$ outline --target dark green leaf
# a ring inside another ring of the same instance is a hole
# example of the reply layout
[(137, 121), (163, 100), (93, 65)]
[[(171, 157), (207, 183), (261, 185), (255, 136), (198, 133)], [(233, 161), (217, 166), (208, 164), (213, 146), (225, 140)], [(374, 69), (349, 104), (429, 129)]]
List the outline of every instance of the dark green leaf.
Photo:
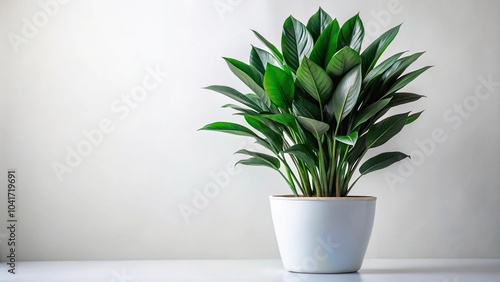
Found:
[(397, 78), (414, 62), (425, 52), (419, 52), (399, 59), (394, 63), (391, 66), (388, 70), (383, 73), (382, 79), (384, 83), (383, 87), (387, 89), (386, 85), (392, 85)]
[(264, 77), (264, 88), (272, 103), (283, 109), (288, 109), (291, 107), (294, 96), (295, 89), (293, 77), (288, 74), (281, 69), (268, 63)]
[(360, 55), (354, 50), (347, 46), (340, 50), (332, 57), (328, 63), (326, 70), (327, 73), (332, 76), (340, 76), (347, 72), (357, 65), (361, 64), (362, 60)]
[(399, 90), (405, 86), (416, 78), (421, 74), (431, 67), (432, 66), (427, 66), (425, 67), (424, 67), (406, 74), (398, 79), (387, 92), (385, 95), (389, 95)]
[(361, 165), (359, 170), (362, 175), (365, 175), (371, 172), (382, 169), (386, 168), (394, 163), (409, 157), (409, 156), (403, 153), (399, 152), (385, 152), (371, 158)]
[(273, 130), (271, 128), (263, 119), (262, 117), (249, 115), (244, 115), (244, 117), (248, 124), (268, 138), (273, 147), (273, 152), (278, 152), (282, 150), (283, 146), (283, 138), (277, 133)]
[(227, 133), (244, 136), (252, 137), (257, 138), (261, 138), (249, 129), (241, 125), (235, 123), (227, 122), (216, 122), (209, 124), (198, 130), (206, 130), (217, 131)]
[(230, 108), (240, 112), (244, 114), (249, 114), (254, 115), (258, 113), (254, 111), (246, 108), (241, 107), (237, 105), (231, 104), (226, 104), (221, 107), (223, 108)]
[(383, 109), (390, 103), (391, 99), (387, 98), (389, 99), (386, 99), (380, 100), (368, 106), (355, 116), (353, 124), (354, 124), (352, 128), (355, 129), (360, 125), (362, 124), (371, 118)]
[(396, 36), (401, 26), (399, 25), (387, 31), (374, 41), (365, 49), (361, 55), (363, 63), (362, 68), (362, 74), (364, 75), (370, 71), (374, 67), (376, 63), (379, 58)]
[(420, 115), (424, 112), (422, 111), (411, 115), (407, 118), (406, 124), (409, 124), (413, 122), (420, 117)]
[(357, 131), (353, 131), (352, 133), (346, 136), (335, 136), (335, 139), (345, 144), (350, 146), (354, 146), (356, 144), (358, 137), (358, 133)]
[(262, 153), (258, 152), (254, 152), (243, 149), (242, 149), (238, 151), (234, 154), (244, 154), (254, 157), (246, 160), (241, 160), (236, 163), (236, 164), (240, 163), (241, 164), (250, 165), (267, 166), (277, 170), (280, 168), (280, 160), (272, 156)]
[(320, 119), (321, 115), (321, 113), (317, 103), (314, 103), (305, 98), (300, 95), (296, 95), (295, 98), (293, 105), (294, 112), (298, 116), (303, 116), (315, 119)]
[(333, 86), (333, 82), (325, 71), (319, 66), (312, 61), (305, 57), (297, 71), (297, 78), (305, 90), (315, 99), (320, 103), (327, 100), (332, 94)]
[(348, 46), (358, 52), (360, 51), (362, 42), (364, 37), (364, 29), (363, 24), (358, 14), (353, 17), (344, 23), (340, 30), (338, 41), (338, 49), (345, 47), (343, 46)]
[(286, 153), (294, 155), (300, 160), (307, 164), (307, 165), (311, 167), (315, 167), (317, 163), (317, 158), (313, 151), (307, 146), (303, 144), (297, 144), (292, 146), (283, 152)]
[(313, 46), (313, 39), (309, 33), (306, 27), (300, 22), (291, 16), (286, 19), (286, 20), (283, 26), (282, 38), (281, 40), (283, 55), (285, 61), (291, 69), (295, 72), (298, 68), (304, 56), (309, 56)]
[(297, 118), (299, 122), (307, 131), (311, 132), (314, 136), (319, 137), (320, 137), (329, 130), (329, 125), (321, 121), (300, 116)]
[(204, 88), (206, 89), (218, 92), (234, 100), (243, 104), (244, 105), (257, 111), (261, 111), (263, 110), (259, 105), (255, 103), (249, 98), (243, 94), (236, 90), (230, 87), (226, 86), (216, 85), (212, 85)]
[(406, 124), (408, 116), (408, 112), (403, 114), (400, 114), (389, 117), (375, 124), (371, 127), (366, 135), (366, 148), (373, 148), (384, 144), (385, 143), (402, 130), (402, 129)]
[(253, 66), (263, 74), (265, 73), (265, 69), (268, 62), (269, 63), (276, 66), (280, 66), (278, 62), (273, 55), (266, 51), (256, 47), (252, 46), (251, 52), (250, 55), (250, 64)]
[(292, 129), (294, 132), (298, 132), (298, 127), (296, 118), (292, 114), (282, 113), (278, 113), (280, 114), (275, 114), (263, 115), (263, 117), (279, 123), (287, 127)]
[(394, 65), (394, 64), (404, 52), (400, 52), (390, 57), (381, 63), (368, 72), (364, 78), (363, 82), (363, 86), (365, 84), (369, 84), (369, 82), (371, 82), (373, 78), (381, 77), (381, 75)]
[(275, 57), (280, 63), (281, 64), (283, 64), (283, 56), (277, 48), (271, 43), (256, 31), (254, 30), (252, 30), (252, 31), (261, 42), (272, 52)]
[(425, 96), (417, 94), (411, 93), (402, 92), (398, 93), (394, 93), (393, 97), (388, 105), (388, 107), (393, 107), (404, 104), (409, 103), (416, 101)]
[(328, 63), (333, 56), (337, 51), (337, 41), (340, 28), (337, 20), (335, 18), (325, 29), (321, 34), (314, 45), (309, 58), (319, 66), (326, 67)]
[(327, 112), (331, 117), (332, 113), (339, 124), (353, 109), (356, 104), (360, 92), (361, 86), (361, 67), (359, 64), (358, 66), (349, 71), (345, 76), (344, 75), (335, 89), (332, 99), (328, 103), (326, 107)]
[(263, 77), (261, 73), (254, 67), (246, 64), (242, 62), (235, 59), (228, 58), (224, 58), (226, 61), (231, 71), (254, 92), (268, 106), (270, 106), (270, 101), (266, 93), (263, 88)]
[(310, 33), (315, 41), (317, 40), (320, 35), (326, 27), (332, 20), (332, 18), (320, 7), (316, 13), (308, 20), (307, 24), (307, 28)]

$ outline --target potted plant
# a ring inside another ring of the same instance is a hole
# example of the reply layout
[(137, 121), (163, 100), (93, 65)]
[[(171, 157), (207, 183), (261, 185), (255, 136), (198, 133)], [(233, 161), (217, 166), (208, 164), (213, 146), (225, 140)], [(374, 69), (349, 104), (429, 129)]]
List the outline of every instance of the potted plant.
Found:
[(228, 104), (223, 106), (234, 110), (245, 119), (249, 126), (228, 122), (213, 122), (200, 129), (224, 132), (253, 138), (267, 152), (242, 149), (236, 153), (250, 156), (236, 164), (268, 167), (278, 172), (291, 189), (293, 195), (270, 196), (272, 216), (279, 248), (285, 269), (296, 272), (321, 273), (356, 272), (361, 266), (373, 226), (376, 198), (348, 196), (352, 188), (363, 175), (382, 169), (409, 156), (401, 152), (384, 152), (363, 161), (368, 150), (381, 146), (420, 116), (421, 112), (392, 114), (388, 111), (397, 106), (419, 100), (423, 95), (399, 91), (430, 67), (427, 66), (404, 74), (406, 69), (424, 53), (403, 56), (404, 52), (397, 53), (378, 63), (380, 57), (398, 33), (400, 25), (388, 30), (362, 51), (361, 47), (364, 36), (363, 22), (357, 14), (341, 25), (320, 8), (305, 25), (291, 16), (284, 21), (281, 42), (281, 51), (257, 32), (253, 31), (270, 52), (252, 46), (249, 64), (232, 58), (224, 58), (230, 69), (253, 93), (244, 94), (228, 86), (215, 85), (207, 87), (237, 101), (240, 105)]

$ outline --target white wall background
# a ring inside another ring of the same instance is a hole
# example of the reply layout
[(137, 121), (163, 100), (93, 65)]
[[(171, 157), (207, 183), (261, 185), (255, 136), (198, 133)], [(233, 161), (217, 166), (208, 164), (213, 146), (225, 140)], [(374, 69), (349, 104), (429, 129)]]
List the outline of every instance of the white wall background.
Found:
[[(44, 4), (52, 1), (10, 1), (0, 2), (0, 123), (1, 127), (0, 260), (7, 256), (6, 203), (6, 171), (13, 168), (17, 170), (18, 257), (22, 260), (79, 260), (241, 258), (275, 258), (279, 257), (270, 215), (268, 195), (289, 192), (278, 175), (263, 168), (231, 167), (238, 157), (231, 154), (239, 148), (252, 146), (247, 139), (198, 130), (211, 121), (236, 119), (229, 110), (219, 108), (231, 100), (201, 88), (213, 84), (227, 84), (246, 91), (245, 87), (232, 76), (221, 56), (247, 60), (251, 44), (262, 46), (249, 29), (255, 29), (278, 45), (283, 21), (290, 13), (304, 23), (320, 6), (343, 22), (359, 11), (371, 40), (390, 27), (404, 22), (401, 32), (387, 51), (387, 55), (404, 50), (428, 52), (413, 66), (436, 65), (411, 85), (408, 90), (427, 95), (426, 99), (411, 105), (413, 111), (425, 110), (423, 116), (383, 148), (389, 150), (400, 150), (412, 154), (413, 160), (393, 166), (385, 172), (373, 173), (359, 182), (353, 193), (378, 196), (376, 221), (367, 258), (500, 258), (500, 68), (500, 3), (496, 1), (413, 1), (407, 0), (347, 1), (184, 0), (154, 1), (68, 1), (49, 7), (50, 16), (44, 18)], [(103, 121), (107, 131), (89, 148), (79, 148), (88, 154), (80, 160), (66, 156), (87, 142), (84, 132), (95, 132)], [(210, 185), (219, 187), (220, 191), (200, 207), (193, 204), (198, 193)], [(144, 81), (151, 86), (141, 101), (124, 102)], [(59, 180), (53, 168), (54, 161), (72, 168)], [(157, 69), (162, 75), (153, 81), (147, 69)], [(481, 77), (496, 82), (483, 88)], [(181, 208), (193, 208), (189, 216), (183, 216)]]

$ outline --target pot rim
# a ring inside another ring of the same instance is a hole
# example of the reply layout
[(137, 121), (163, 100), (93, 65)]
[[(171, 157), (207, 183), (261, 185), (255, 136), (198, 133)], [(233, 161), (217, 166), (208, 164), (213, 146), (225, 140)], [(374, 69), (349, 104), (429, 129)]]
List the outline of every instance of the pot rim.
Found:
[(268, 197), (272, 200), (282, 200), (303, 201), (375, 201), (377, 198), (373, 196), (357, 196), (335, 197), (306, 197), (301, 195), (297, 197), (293, 195), (288, 194), (286, 195), (272, 195)]

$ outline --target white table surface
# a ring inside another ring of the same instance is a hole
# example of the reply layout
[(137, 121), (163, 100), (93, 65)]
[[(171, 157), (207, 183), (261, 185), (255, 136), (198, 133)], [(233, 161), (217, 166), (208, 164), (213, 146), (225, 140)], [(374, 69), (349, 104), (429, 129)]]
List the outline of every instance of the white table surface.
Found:
[(264, 282), (268, 281), (297, 282), (304, 281), (313, 282), (317, 281), (368, 282), (413, 282), (500, 282), (500, 259), (474, 260), (450, 260), (420, 259), (418, 260), (365, 260), (361, 270), (357, 273), (332, 275), (322, 274), (305, 274), (291, 273), (284, 270), (280, 260), (177, 260), (155, 261), (89, 261), (17, 262), (15, 275), (9, 274), (5, 262), (0, 267), (0, 281), (9, 281), (50, 282), (54, 281), (119, 282), (185, 281), (241, 281)]

